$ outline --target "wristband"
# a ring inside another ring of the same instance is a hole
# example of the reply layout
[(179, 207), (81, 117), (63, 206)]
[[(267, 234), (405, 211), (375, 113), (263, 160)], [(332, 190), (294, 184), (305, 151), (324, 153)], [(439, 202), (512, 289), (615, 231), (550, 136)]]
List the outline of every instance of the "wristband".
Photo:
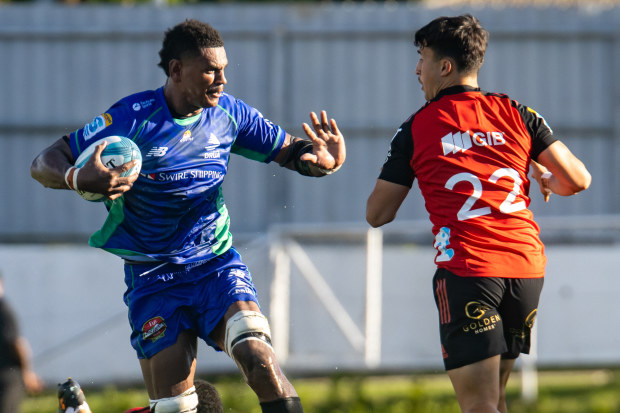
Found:
[(80, 168), (75, 167), (71, 167), (66, 171), (65, 176), (65, 182), (69, 188), (70, 189), (77, 191), (78, 190), (77, 181), (78, 171), (79, 173)]
[(287, 153), (283, 160), (278, 164), (283, 167), (290, 162), (295, 160), (305, 153), (309, 153), (312, 152), (312, 143), (311, 141), (299, 138), (292, 138), (292, 140), (288, 147)]
[(317, 170), (326, 175), (329, 175), (337, 171), (341, 168), (342, 164), (337, 167), (332, 169), (326, 169), (319, 166), (314, 166)]
[(320, 176), (329, 175), (339, 170), (341, 165), (332, 169), (327, 169), (306, 161), (301, 160), (301, 155), (313, 152), (313, 146), (310, 140), (298, 138), (292, 138), (294, 139), (288, 147), (288, 151), (284, 159), (278, 164), (281, 166), (285, 166), (292, 161), (293, 167), (296, 171), (302, 175), (309, 176), (315, 176), (312, 172), (317, 171), (323, 175)]

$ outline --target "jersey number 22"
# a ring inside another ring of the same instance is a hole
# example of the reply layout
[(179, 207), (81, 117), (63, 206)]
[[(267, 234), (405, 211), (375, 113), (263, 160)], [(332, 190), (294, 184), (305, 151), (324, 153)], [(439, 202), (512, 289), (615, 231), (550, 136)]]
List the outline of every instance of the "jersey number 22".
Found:
[[(452, 176), (446, 183), (444, 187), (451, 191), (458, 182), (469, 182), (473, 187), (473, 192), (459, 210), (457, 214), (458, 219), (462, 221), (469, 219), (491, 214), (491, 207), (473, 208), (475, 202), (483, 196), (483, 190), (482, 181), (472, 173), (464, 172)], [(500, 168), (493, 172), (488, 181), (495, 184), (500, 178), (507, 177), (512, 179), (514, 184), (513, 189), (509, 192), (504, 200), (499, 206), (499, 210), (503, 213), (509, 214), (526, 208), (525, 201), (514, 202), (520, 192), (520, 187), (523, 182), (517, 171), (511, 168)]]

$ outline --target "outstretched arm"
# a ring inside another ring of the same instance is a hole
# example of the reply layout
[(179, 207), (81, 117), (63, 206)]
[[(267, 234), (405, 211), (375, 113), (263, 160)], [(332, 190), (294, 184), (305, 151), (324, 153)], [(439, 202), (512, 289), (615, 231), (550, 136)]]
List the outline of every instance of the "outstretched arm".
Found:
[(73, 165), (75, 161), (68, 143), (65, 138), (61, 138), (40, 153), (33, 161), (31, 167), (31, 176), (45, 187), (56, 189), (79, 189), (104, 195), (111, 199), (117, 198), (130, 189), (133, 183), (138, 177), (137, 173), (123, 178), (119, 175), (135, 166), (136, 161), (131, 161), (116, 168), (108, 169), (101, 163), (100, 156), (107, 143), (105, 142), (97, 146), (90, 158), (76, 174)]
[(338, 128), (335, 119), (328, 120), (326, 112), (322, 111), (320, 120), (314, 112), (310, 113), (312, 128), (307, 124), (303, 123), (303, 128), (309, 140), (287, 135), (284, 144), (275, 159), (280, 165), (289, 169), (298, 171), (301, 175), (315, 176), (319, 177), (333, 173), (339, 169), (346, 159), (346, 148), (344, 138)]
[(551, 192), (562, 196), (568, 196), (573, 195), (588, 188), (591, 183), (591, 176), (583, 163), (560, 141), (556, 141), (538, 155), (537, 162), (531, 161), (532, 171), (531, 175), (539, 184), (541, 192), (545, 198), (546, 203)]

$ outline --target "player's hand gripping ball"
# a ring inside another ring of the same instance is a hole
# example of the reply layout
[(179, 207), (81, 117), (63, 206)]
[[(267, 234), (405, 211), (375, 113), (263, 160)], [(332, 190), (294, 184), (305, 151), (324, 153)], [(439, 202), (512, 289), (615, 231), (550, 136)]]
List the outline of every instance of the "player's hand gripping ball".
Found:
[[(101, 144), (104, 140), (108, 143), (101, 154), (101, 162), (108, 168), (114, 168), (122, 165), (135, 159), (138, 161), (134, 167), (127, 171), (122, 173), (121, 176), (128, 176), (140, 171), (142, 164), (142, 158), (141, 153), (137, 145), (129, 138), (118, 136), (111, 136), (100, 139), (89, 145), (87, 149), (81, 153), (75, 162), (75, 167), (79, 168), (83, 167), (93, 153), (97, 145)], [(100, 202), (106, 199), (103, 194), (94, 193), (76, 189), (76, 192), (83, 198), (92, 202)]]

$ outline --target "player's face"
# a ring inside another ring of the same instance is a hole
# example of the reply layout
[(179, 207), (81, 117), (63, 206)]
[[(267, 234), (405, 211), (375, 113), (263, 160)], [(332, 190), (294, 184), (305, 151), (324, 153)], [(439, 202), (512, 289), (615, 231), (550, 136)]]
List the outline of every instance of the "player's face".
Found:
[(418, 51), (419, 55), (419, 60), (416, 67), (416, 74), (424, 92), (425, 98), (428, 101), (432, 100), (438, 93), (441, 89), (442, 82), (441, 71), (441, 59), (438, 59), (430, 48), (426, 47), (421, 47)]
[(217, 106), (222, 92), (227, 81), (224, 74), (224, 70), (228, 63), (226, 53), (223, 47), (202, 49), (201, 56), (183, 59), (182, 63), (183, 67), (181, 78), (181, 86), (183, 91), (183, 95), (189, 106), (197, 109)]

